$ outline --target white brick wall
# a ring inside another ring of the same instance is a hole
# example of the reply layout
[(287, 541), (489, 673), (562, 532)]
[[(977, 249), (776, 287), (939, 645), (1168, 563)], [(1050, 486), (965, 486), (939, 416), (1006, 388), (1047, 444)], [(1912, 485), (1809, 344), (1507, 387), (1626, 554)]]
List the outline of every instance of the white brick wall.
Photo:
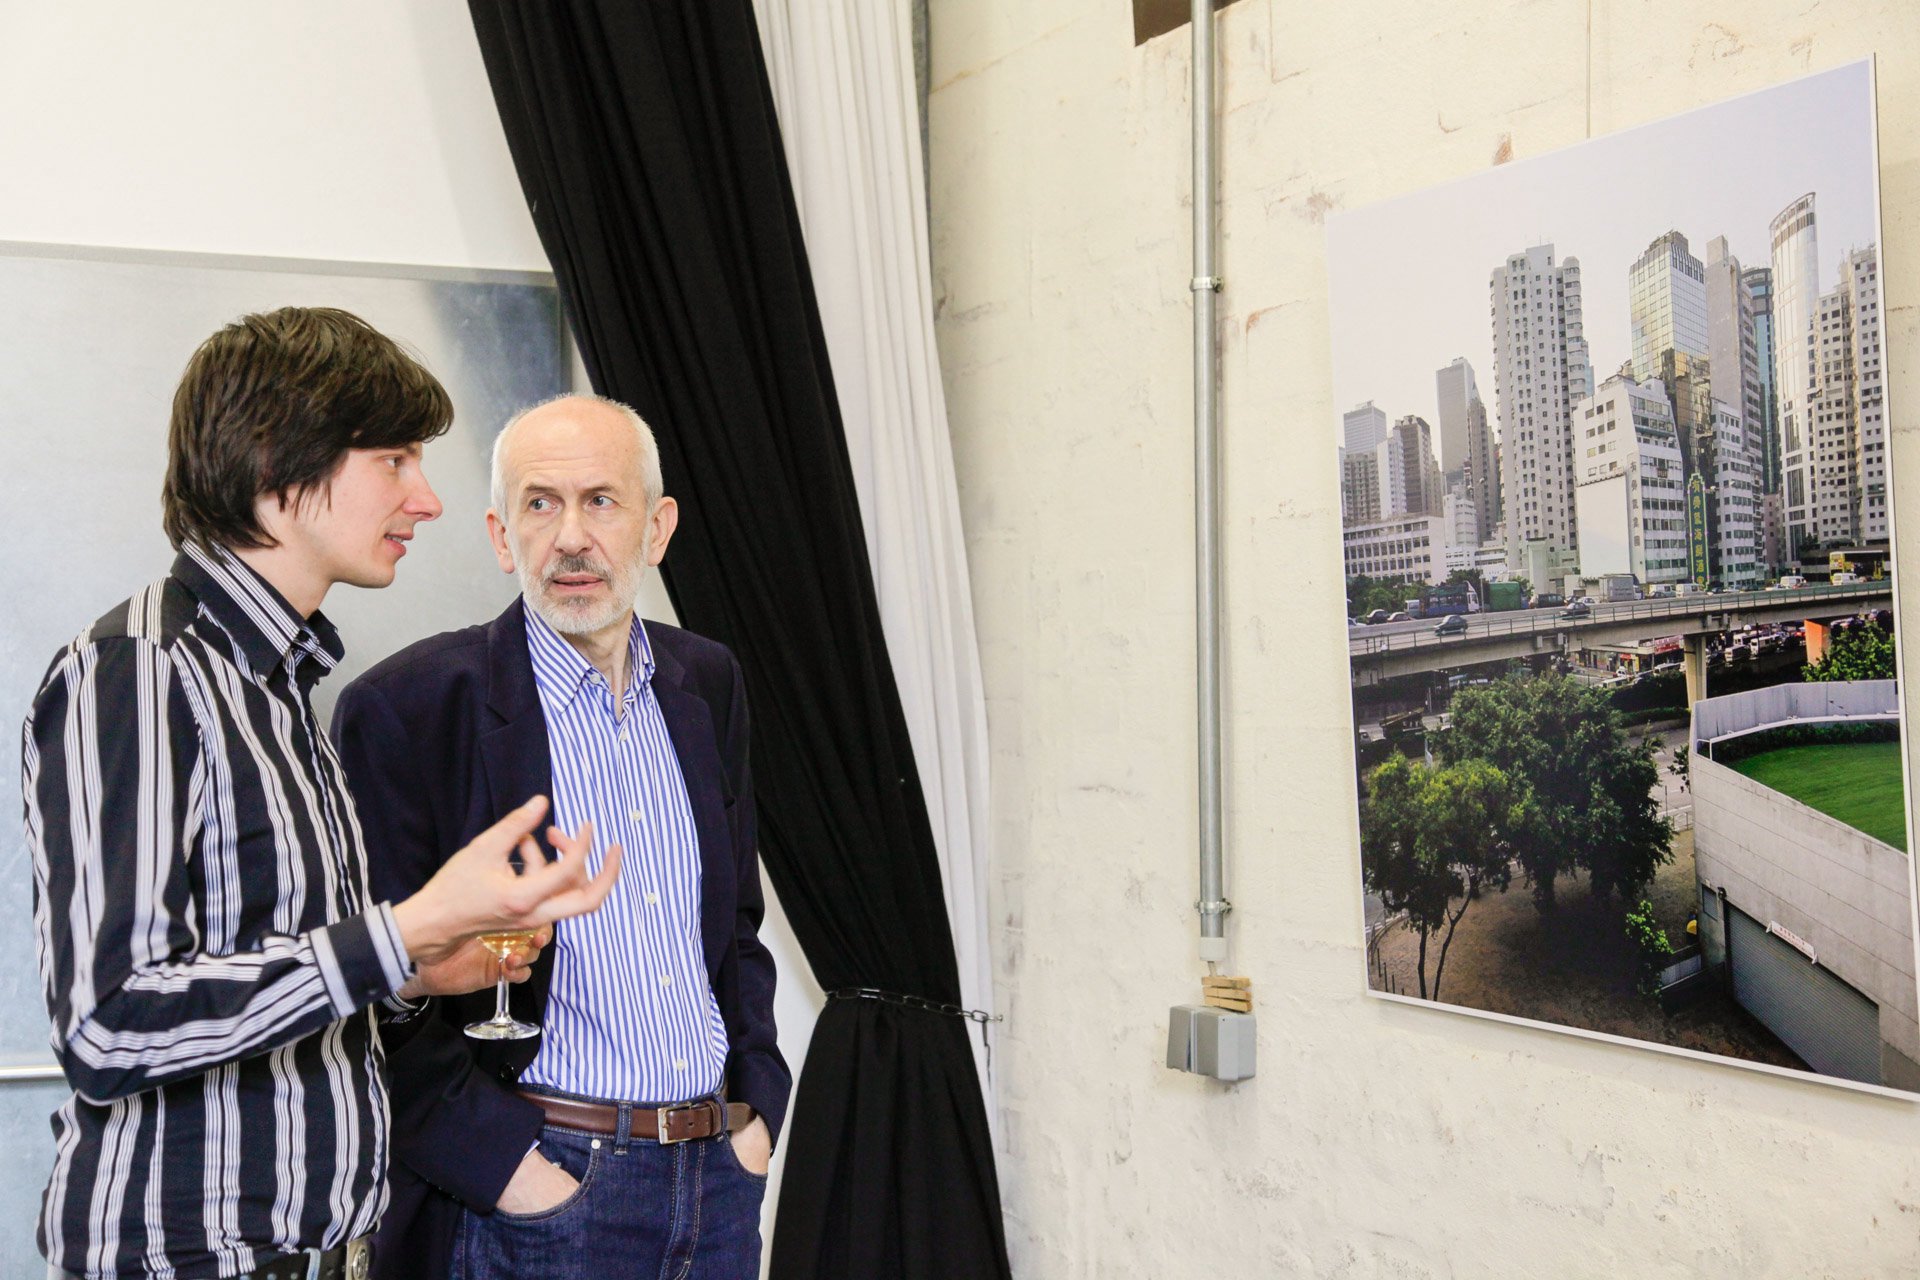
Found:
[[(1111, 0), (933, 1), (931, 127), (935, 295), (985, 666), (994, 749), (994, 938), (1004, 1026), (995, 1055), (1006, 1122), (1002, 1176), (1016, 1273), (1025, 1279), (1236, 1276), (1881, 1276), (1920, 1268), (1920, 1110), (1869, 1096), (1365, 998), (1333, 437), (1322, 216), (1549, 150), (1879, 51), (1890, 393), (1895, 422), (1914, 421), (1920, 253), (1920, 24), (1899, 0), (1804, 3), (1309, 3), (1241, 0), (1219, 14), (1221, 133), (1229, 879), (1236, 970), (1254, 977), (1261, 1020), (1260, 1075), (1227, 1088), (1162, 1068), (1165, 1007), (1194, 997), (1194, 785), (1187, 47), (1184, 32), (1133, 48), (1127, 6)], [(1909, 524), (1920, 531), (1920, 460), (1910, 433), (1893, 433)]]

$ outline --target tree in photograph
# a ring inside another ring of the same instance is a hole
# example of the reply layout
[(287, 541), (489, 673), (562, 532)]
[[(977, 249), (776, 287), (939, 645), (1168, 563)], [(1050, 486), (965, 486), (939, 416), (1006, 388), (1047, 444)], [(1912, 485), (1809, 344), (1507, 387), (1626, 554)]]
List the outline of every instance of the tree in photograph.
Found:
[(1638, 956), (1639, 972), (1636, 989), (1642, 996), (1657, 997), (1660, 989), (1660, 974), (1671, 960), (1674, 949), (1665, 931), (1658, 922), (1651, 900), (1644, 899), (1624, 916), (1624, 929), (1629, 942), (1634, 945)]
[(1629, 740), (1605, 691), (1580, 685), (1564, 676), (1515, 674), (1482, 688), (1461, 690), (1450, 706), (1450, 727), (1437, 736), (1436, 750), (1446, 762), (1482, 760), (1496, 767), (1522, 791), (1530, 824), (1514, 833), (1515, 852), (1541, 911), (1553, 908), (1558, 876), (1585, 868), (1596, 895), (1618, 893), (1624, 900), (1646, 884), (1659, 866), (1670, 860), (1671, 824), (1661, 815), (1651, 793), (1659, 776), (1652, 746)]
[(1418, 598), (1421, 590), (1420, 585), (1403, 580), (1375, 578), (1361, 573), (1346, 580), (1349, 617), (1362, 618), (1376, 609), (1383, 609), (1390, 613), (1405, 610), (1407, 600)]
[(1807, 682), (1817, 682), (1896, 679), (1894, 642), (1892, 633), (1877, 625), (1859, 625), (1846, 630), (1835, 629), (1831, 632), (1826, 653), (1818, 663), (1806, 665), (1802, 671)]
[[(1524, 801), (1501, 771), (1481, 760), (1465, 761), (1434, 770), (1395, 754), (1370, 774), (1361, 817), (1365, 883), (1392, 913), (1405, 912), (1418, 937), (1418, 979), (1421, 998), (1438, 999), (1448, 950), (1461, 918), (1484, 888), (1504, 890), (1510, 882), (1514, 831), (1528, 824)], [(1429, 939), (1439, 937), (1431, 981), (1428, 977)]]

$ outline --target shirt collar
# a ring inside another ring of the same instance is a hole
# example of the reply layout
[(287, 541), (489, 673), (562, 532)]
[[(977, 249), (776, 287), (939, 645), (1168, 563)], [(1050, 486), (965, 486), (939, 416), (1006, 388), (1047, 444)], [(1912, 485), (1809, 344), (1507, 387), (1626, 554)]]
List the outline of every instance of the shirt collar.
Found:
[[(227, 632), (255, 672), (266, 673), (285, 662), (293, 671), (317, 677), (335, 668), (344, 656), (344, 647), (337, 630), (321, 611), (305, 618), (263, 577), (223, 546), (202, 547), (189, 542), (177, 556), (172, 571)], [(306, 658), (318, 666), (306, 667)]]
[[(578, 650), (555, 631), (532, 607), (523, 610), (526, 620), (530, 655), (537, 688), (542, 699), (561, 709), (569, 708), (579, 694), (597, 675), (597, 670)], [(629, 637), (628, 668), (630, 676), (622, 703), (635, 700), (650, 683), (655, 669), (655, 662), (642, 620), (635, 614), (632, 619)]]

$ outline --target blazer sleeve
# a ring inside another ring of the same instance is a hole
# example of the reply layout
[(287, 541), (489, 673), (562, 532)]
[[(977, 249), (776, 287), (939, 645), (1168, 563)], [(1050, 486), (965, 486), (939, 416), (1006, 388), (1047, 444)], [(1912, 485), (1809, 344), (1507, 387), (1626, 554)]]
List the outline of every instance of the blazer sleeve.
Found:
[[(433, 1011), (409, 1023), (383, 1025), (392, 1111), (392, 1155), (428, 1182), (479, 1212), (491, 1212), (524, 1156), (538, 1139), (544, 1119), (538, 1108), (477, 1067), (465, 1036)], [(442, 830), (435, 820), (431, 797), (446, 790), (419, 771), (422, 757), (403, 720), (378, 685), (363, 679), (348, 686), (337, 703), (332, 727), (366, 842), (372, 896), (398, 903), (420, 889), (457, 848), (458, 831)]]
[(738, 967), (739, 1007), (728, 1016), (731, 1059), (729, 1066), (729, 1097), (750, 1104), (765, 1120), (772, 1138), (778, 1140), (787, 1113), (792, 1075), (779, 1050), (773, 1008), (776, 970), (772, 956), (757, 935), (765, 913), (757, 849), (756, 811), (749, 756), (749, 717), (744, 681), (738, 663), (730, 659), (732, 686), (721, 747), (733, 799), (727, 812), (734, 846), (737, 910), (734, 942)]

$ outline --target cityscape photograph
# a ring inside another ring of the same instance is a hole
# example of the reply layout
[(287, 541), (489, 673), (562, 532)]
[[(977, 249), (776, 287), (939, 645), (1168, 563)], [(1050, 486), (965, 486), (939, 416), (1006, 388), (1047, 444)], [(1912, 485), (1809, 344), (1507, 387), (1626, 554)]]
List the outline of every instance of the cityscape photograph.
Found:
[(1328, 220), (1334, 387), (1369, 990), (1381, 994), (1886, 1089), (1920, 1093), (1920, 994), (1895, 619), (1875, 130), (1872, 64), (1865, 61)]

